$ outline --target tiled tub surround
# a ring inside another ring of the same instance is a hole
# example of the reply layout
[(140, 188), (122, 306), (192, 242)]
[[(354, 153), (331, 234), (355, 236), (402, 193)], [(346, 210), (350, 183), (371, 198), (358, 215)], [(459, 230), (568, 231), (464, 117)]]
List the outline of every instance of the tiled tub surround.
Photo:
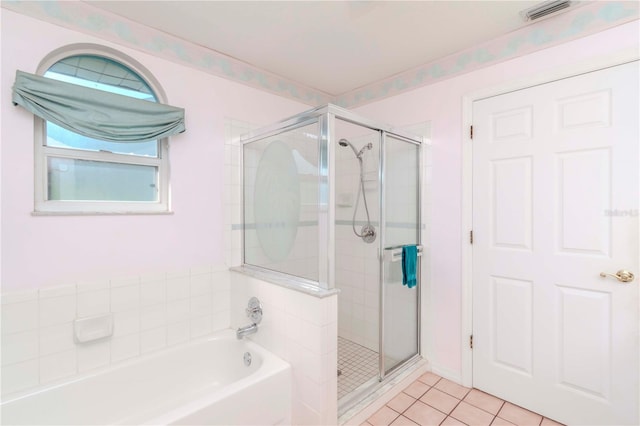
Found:
[(321, 298), (283, 287), (237, 272), (231, 272), (231, 326), (235, 328), (249, 324), (245, 311), (249, 298), (253, 296), (260, 298), (263, 308), (263, 317), (257, 333), (246, 337), (290, 363), (293, 377), (292, 424), (299, 425), (331, 425), (337, 423), (337, 298), (336, 294)]
[[(229, 327), (230, 311), (230, 294), (229, 273), (225, 267), (204, 266), (185, 270), (149, 275), (122, 277), (2, 294), (2, 396), (71, 378), (79, 374), (168, 347), (180, 344)], [(113, 312), (114, 326), (112, 337), (86, 343), (74, 343), (73, 319), (103, 314)]]
[[(291, 372), (288, 364), (252, 342), (237, 340), (233, 330), (224, 331), (109, 367), (96, 370), (65, 382), (2, 402), (2, 424), (48, 424), (71, 425), (102, 424), (171, 424), (270, 425), (291, 424)], [(251, 364), (243, 362), (247, 353), (251, 354)], [(251, 410), (246, 409), (246, 401), (251, 401)]]

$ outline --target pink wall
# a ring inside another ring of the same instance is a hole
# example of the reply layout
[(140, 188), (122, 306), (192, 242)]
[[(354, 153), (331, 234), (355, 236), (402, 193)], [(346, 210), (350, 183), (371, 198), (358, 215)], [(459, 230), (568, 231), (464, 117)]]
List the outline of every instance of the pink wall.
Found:
[(594, 35), (518, 58), (361, 107), (356, 109), (358, 113), (399, 127), (429, 120), (432, 125), (433, 160), (431, 205), (433, 206), (431, 226), (432, 252), (431, 256), (432, 280), (430, 290), (431, 312), (425, 323), (433, 326), (427, 329), (428, 339), (433, 345), (429, 350), (430, 360), (434, 366), (455, 378), (461, 375), (462, 289), (462, 251), (468, 229), (462, 230), (462, 166), (463, 96), (479, 90), (498, 86), (509, 81), (526, 81), (549, 71), (565, 68), (578, 62), (590, 61), (627, 49), (634, 49), (637, 53), (640, 28), (638, 20)]
[[(247, 122), (268, 124), (307, 109), (309, 106), (238, 84), (140, 52), (2, 9), (1, 94), (2, 134), (2, 291), (50, 286), (82, 280), (93, 280), (107, 277), (170, 271), (199, 265), (222, 264), (224, 260), (223, 216), (224, 158), (224, 117), (236, 118)], [(53, 50), (72, 43), (94, 43), (112, 47), (137, 60), (153, 73), (165, 90), (170, 104), (185, 107), (187, 132), (172, 138), (170, 152), (172, 205), (173, 215), (107, 216), (33, 216), (33, 116), (21, 108), (10, 105), (11, 89), (17, 69), (34, 73), (41, 59)]]

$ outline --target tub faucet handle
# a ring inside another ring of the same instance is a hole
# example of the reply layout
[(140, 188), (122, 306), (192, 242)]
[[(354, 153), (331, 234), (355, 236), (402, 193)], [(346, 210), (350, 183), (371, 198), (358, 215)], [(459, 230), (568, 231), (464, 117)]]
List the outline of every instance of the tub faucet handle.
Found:
[(254, 297), (251, 297), (248, 303), (248, 307), (246, 309), (246, 314), (251, 320), (254, 324), (259, 324), (261, 321), (263, 312), (261, 304), (258, 298)]

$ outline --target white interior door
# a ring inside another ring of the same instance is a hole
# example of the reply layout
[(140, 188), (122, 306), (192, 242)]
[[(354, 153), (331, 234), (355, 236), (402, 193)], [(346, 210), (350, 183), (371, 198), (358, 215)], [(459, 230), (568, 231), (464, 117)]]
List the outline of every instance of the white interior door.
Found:
[[(473, 386), (566, 424), (639, 424), (639, 314), (639, 160), (638, 62), (634, 62), (474, 102), (473, 177)], [(614, 277), (600, 277), (601, 272), (615, 274), (619, 269), (636, 273), (634, 280), (625, 284)]]

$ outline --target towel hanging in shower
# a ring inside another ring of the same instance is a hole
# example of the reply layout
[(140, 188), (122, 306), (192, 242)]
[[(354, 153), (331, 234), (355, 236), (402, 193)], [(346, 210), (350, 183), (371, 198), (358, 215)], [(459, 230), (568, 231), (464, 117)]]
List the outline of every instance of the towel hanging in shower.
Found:
[(418, 249), (416, 245), (407, 245), (402, 247), (402, 263), (403, 281), (403, 285), (405, 285), (409, 288), (414, 288), (417, 284), (416, 272), (417, 264), (417, 257)]

